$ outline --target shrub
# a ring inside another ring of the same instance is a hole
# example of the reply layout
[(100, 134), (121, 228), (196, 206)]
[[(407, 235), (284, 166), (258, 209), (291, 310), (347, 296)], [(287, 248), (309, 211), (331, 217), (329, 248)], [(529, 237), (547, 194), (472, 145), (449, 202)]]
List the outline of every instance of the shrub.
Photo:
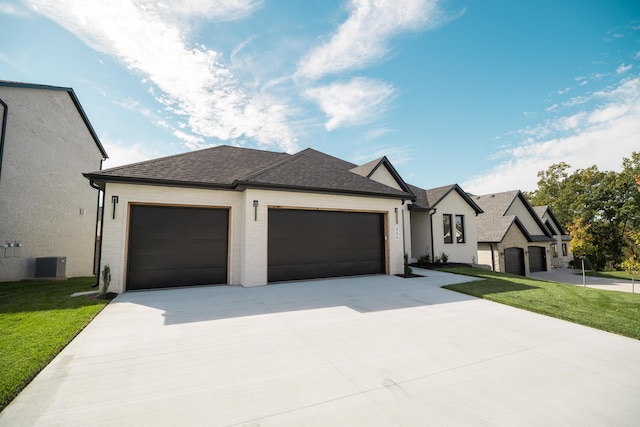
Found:
[(448, 259), (448, 255), (446, 253), (442, 252), (440, 256), (440, 258), (443, 263), (447, 263), (449, 258)]

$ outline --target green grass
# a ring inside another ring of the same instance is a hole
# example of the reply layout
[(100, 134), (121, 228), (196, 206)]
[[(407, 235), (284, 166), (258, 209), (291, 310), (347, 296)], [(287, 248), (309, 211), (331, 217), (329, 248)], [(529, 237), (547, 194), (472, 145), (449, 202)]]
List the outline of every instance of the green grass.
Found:
[[(588, 276), (615, 279), (632, 280), (631, 276), (628, 272), (624, 271), (616, 271), (598, 272), (594, 272), (593, 271), (584, 273)], [(636, 282), (639, 278), (635, 277)]]
[(31, 282), (8, 282), (0, 283), (0, 410), (6, 407), (21, 390), (100, 312), (108, 301), (98, 300), (93, 296), (70, 297), (71, 293), (91, 290), (90, 285), (96, 282), (94, 277), (69, 279), (65, 281)]
[(447, 289), (561, 319), (640, 340), (640, 294), (601, 290), (538, 280), (524, 277), (467, 267), (442, 268), (443, 271), (479, 277), (486, 280), (444, 286)]

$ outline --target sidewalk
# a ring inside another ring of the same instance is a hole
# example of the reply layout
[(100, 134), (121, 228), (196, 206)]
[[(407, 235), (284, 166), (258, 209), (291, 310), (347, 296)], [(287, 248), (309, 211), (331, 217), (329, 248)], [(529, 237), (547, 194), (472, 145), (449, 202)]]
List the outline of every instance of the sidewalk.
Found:
[[(574, 285), (578, 285), (582, 286), (583, 282), (581, 270), (565, 268), (556, 268), (549, 271), (531, 273), (531, 277), (537, 279), (557, 282)], [(632, 282), (627, 280), (605, 278), (585, 276), (586, 286), (591, 288), (616, 291), (628, 292), (632, 292)], [(635, 289), (635, 293), (640, 293), (640, 284), (636, 282)]]

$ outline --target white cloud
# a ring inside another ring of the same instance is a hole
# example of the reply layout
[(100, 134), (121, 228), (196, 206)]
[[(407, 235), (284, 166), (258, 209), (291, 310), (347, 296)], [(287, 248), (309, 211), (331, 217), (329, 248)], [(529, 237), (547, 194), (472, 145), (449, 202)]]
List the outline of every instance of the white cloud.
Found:
[(400, 33), (408, 31), (416, 31), (429, 26), (435, 26), (442, 22), (442, 17), (437, 8), (438, 0), (351, 0), (349, 4), (349, 16), (333, 35), (330, 40), (314, 49), (300, 61), (296, 75), (300, 77), (315, 79), (327, 74), (362, 68), (384, 57), (389, 51), (389, 40)]
[(111, 168), (127, 164), (135, 163), (151, 159), (157, 153), (150, 153), (148, 149), (139, 144), (127, 144), (120, 141), (113, 140), (108, 136), (101, 136), (100, 138), (103, 145), (109, 156), (107, 160), (103, 162), (103, 169)]
[(296, 137), (287, 124), (288, 110), (285, 106), (265, 97), (246, 93), (231, 71), (223, 64), (221, 54), (202, 45), (190, 45), (187, 39), (188, 26), (175, 16), (193, 19), (203, 17), (220, 20), (234, 19), (248, 14), (262, 3), (254, 0), (232, 0), (212, 2), (199, 1), (193, 2), (181, 1), (164, 5), (142, 0), (115, 0), (95, 2), (80, 0), (64, 0), (53, 2), (42, 0), (27, 0), (37, 11), (68, 29), (93, 48), (115, 57), (132, 71), (140, 74), (158, 89), (157, 99), (170, 111), (185, 118), (190, 130), (194, 135), (225, 140), (251, 139), (262, 146), (275, 146), (289, 152), (297, 151)]
[(617, 69), (616, 72), (618, 74), (623, 74), (630, 70), (632, 67), (631, 63), (630, 65), (621, 64)]
[[(502, 150), (497, 157), (501, 159), (498, 165), (486, 173), (471, 179), (462, 185), (466, 190), (476, 194), (482, 194), (517, 189), (530, 191), (536, 188), (538, 171), (545, 170), (552, 164), (563, 161), (569, 164), (575, 169), (585, 168), (595, 164), (601, 170), (619, 170), (624, 157), (629, 157), (632, 152), (640, 149), (640, 77), (620, 81), (616, 86), (590, 95), (583, 105), (589, 104), (590, 108), (573, 115), (562, 117), (539, 126), (535, 130), (527, 129), (520, 131), (524, 139), (518, 147)], [(591, 105), (593, 101), (600, 101), (600, 104)]]
[(10, 2), (2, 1), (0, 4), (0, 14), (12, 15), (17, 16), (29, 16), (29, 11), (22, 7), (16, 4)]
[(385, 156), (390, 160), (393, 165), (397, 166), (405, 163), (415, 158), (416, 148), (412, 145), (400, 145), (395, 144), (391, 145), (368, 145), (363, 149), (359, 150), (354, 157), (353, 162), (360, 165), (367, 163), (371, 161)]
[(386, 111), (387, 106), (386, 102), (394, 97), (395, 91), (394, 86), (372, 79), (360, 77), (347, 82), (337, 82), (326, 86), (309, 89), (304, 94), (309, 98), (315, 101), (329, 118), (324, 127), (330, 131), (342, 126), (362, 125), (373, 121)]

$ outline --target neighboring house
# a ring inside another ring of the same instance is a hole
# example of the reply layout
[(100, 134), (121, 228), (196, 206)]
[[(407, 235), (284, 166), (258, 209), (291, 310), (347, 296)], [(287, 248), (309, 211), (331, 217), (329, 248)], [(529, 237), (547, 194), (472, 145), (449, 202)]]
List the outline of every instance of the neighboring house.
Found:
[(478, 235), (478, 263), (490, 266), (492, 270), (527, 276), (532, 272), (541, 271), (547, 271), (551, 269), (551, 245), (555, 240), (536, 212), (521, 192), (516, 190), (507, 192), (471, 197), (480, 207), (485, 212), (478, 217), (477, 225)]
[(569, 250), (571, 238), (568, 234), (567, 235), (551, 210), (549, 206), (536, 206), (534, 209), (539, 218), (545, 225), (550, 232), (555, 241), (551, 243), (551, 263), (553, 267), (565, 268), (569, 267), (569, 262), (573, 259), (573, 255)]
[(36, 258), (39, 264), (38, 276), (57, 277), (89, 276), (93, 274), (98, 198), (99, 192), (88, 185), (81, 172), (99, 168), (107, 155), (72, 89), (59, 87), (0, 81), (0, 282), (34, 278), (36, 274)]
[(101, 268), (109, 264), (112, 277), (110, 290), (117, 293), (129, 290), (205, 284), (222, 284), (254, 286), (281, 281), (366, 274), (398, 274), (403, 272), (403, 257), (406, 247), (408, 202), (416, 198), (385, 157), (361, 167), (309, 148), (293, 155), (227, 146), (206, 149), (85, 174), (92, 184), (105, 190), (103, 223)]
[(415, 258), (427, 255), (432, 262), (446, 254), (449, 262), (476, 263), (478, 247), (476, 217), (484, 211), (456, 184), (447, 186), (425, 190), (414, 186), (410, 187), (417, 200), (409, 206), (411, 230), (411, 255)]

